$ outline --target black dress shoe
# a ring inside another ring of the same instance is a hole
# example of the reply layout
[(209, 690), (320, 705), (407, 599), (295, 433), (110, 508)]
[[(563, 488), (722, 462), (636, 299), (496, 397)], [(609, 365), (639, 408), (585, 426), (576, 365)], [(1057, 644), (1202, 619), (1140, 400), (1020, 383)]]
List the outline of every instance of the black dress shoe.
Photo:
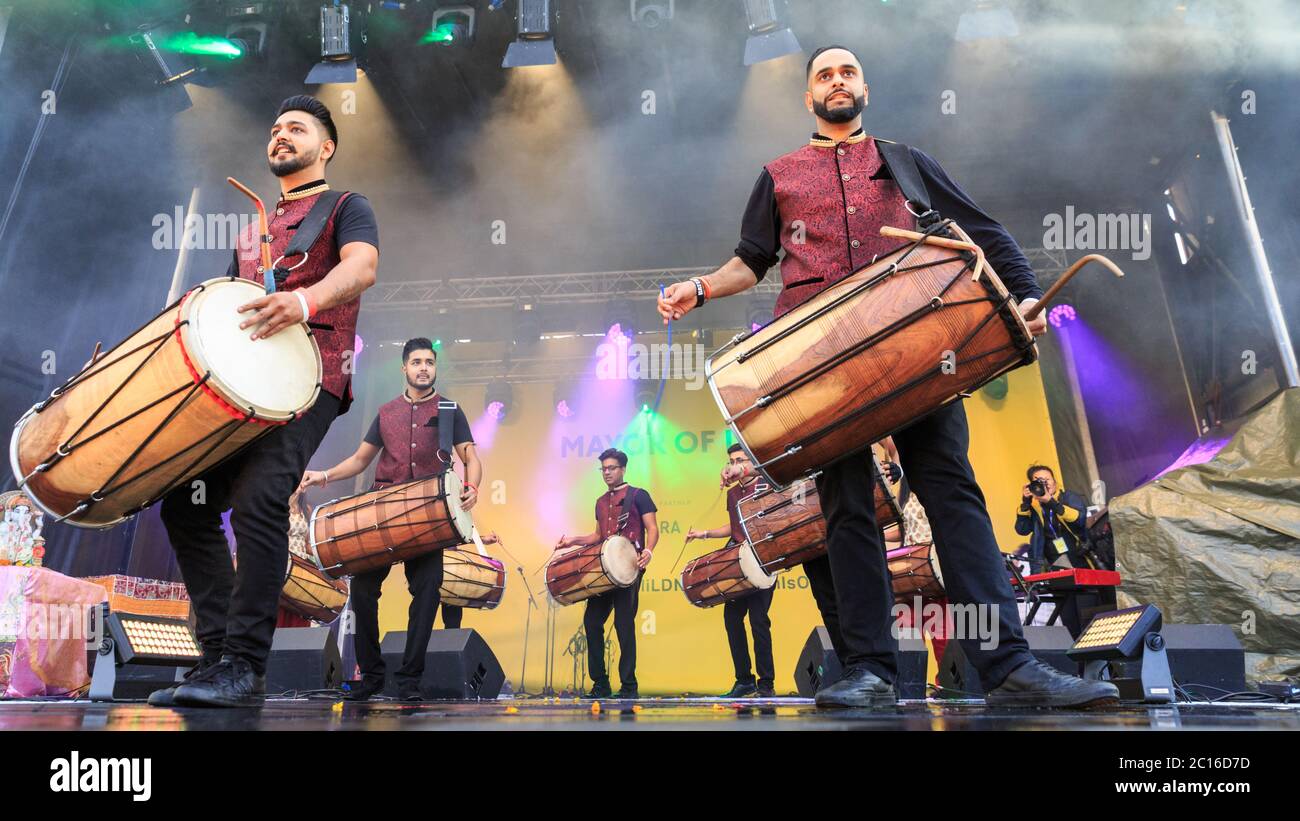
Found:
[(1026, 663), (1012, 671), (1000, 685), (988, 693), (985, 700), (988, 706), (1041, 707), (1088, 707), (1117, 703), (1119, 698), (1118, 688), (1110, 682), (1085, 680), (1078, 677), (1062, 673), (1047, 665), (1035, 660)]
[(624, 700), (636, 700), (640, 699), (639, 690), (634, 687), (629, 689), (625, 687), (619, 690), (616, 696), (617, 699)]
[(817, 691), (815, 698), (816, 706), (820, 708), (873, 708), (892, 707), (896, 705), (897, 699), (893, 686), (876, 675), (864, 666), (856, 666), (846, 669), (838, 681)]
[(363, 678), (361, 682), (349, 689), (344, 695), (344, 699), (349, 701), (364, 702), (381, 693), (385, 686), (385, 682), (383, 678), (376, 680), (373, 679), (367, 680)]
[(580, 697), (584, 699), (607, 699), (612, 698), (613, 694), (608, 682), (593, 682), (592, 688)]
[(729, 691), (720, 695), (719, 698), (741, 698), (751, 696), (757, 693), (758, 689), (753, 681), (745, 682), (737, 681)]
[(776, 694), (774, 690), (774, 686), (771, 683), (759, 682), (755, 694), (759, 698), (775, 698)]
[(425, 700), (419, 686), (398, 686), (398, 700), (404, 702), (421, 702)]
[(223, 656), (220, 662), (202, 675), (198, 675), (177, 687), (174, 696), (174, 703), (179, 706), (200, 707), (238, 707), (261, 706), (265, 699), (265, 676), (256, 674), (248, 661), (239, 657)]
[(149, 695), (147, 702), (150, 706), (161, 707), (169, 707), (175, 704), (174, 700), (176, 689), (182, 684), (187, 683), (216, 666), (219, 661), (219, 657), (205, 657), (200, 659), (199, 663), (184, 673), (182, 681), (172, 686), (157, 690)]

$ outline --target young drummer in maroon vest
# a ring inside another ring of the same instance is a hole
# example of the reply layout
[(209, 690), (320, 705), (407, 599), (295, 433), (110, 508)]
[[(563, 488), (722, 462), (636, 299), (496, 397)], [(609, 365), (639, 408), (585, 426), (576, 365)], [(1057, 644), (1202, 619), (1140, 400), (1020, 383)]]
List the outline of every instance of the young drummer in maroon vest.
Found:
[[(180, 686), (155, 692), (149, 702), (156, 705), (239, 706), (262, 704), (265, 693), (265, 673), (288, 556), (289, 500), (303, 471), (336, 416), (346, 412), (351, 400), (350, 368), (360, 294), (375, 283), (378, 258), (378, 235), (373, 210), (362, 195), (346, 194), (334, 204), (322, 231), (304, 258), (284, 259), (276, 274), (276, 291), (238, 307), (246, 317), (240, 325), (255, 340), (268, 338), (297, 323), (311, 320), (323, 362), (323, 383), (316, 403), (298, 418), (277, 428), (196, 480), (178, 488), (162, 500), (161, 515), (195, 610), (197, 637), (203, 649), (202, 661)], [(283, 256), (303, 220), (329, 188), (324, 179), (326, 165), (337, 151), (338, 135), (329, 110), (313, 97), (299, 96), (285, 100), (271, 129), (266, 151), (270, 169), (280, 179), (281, 195), (268, 226), (273, 260)], [(267, 274), (259, 265), (256, 225), (241, 233), (229, 273), (262, 284)], [(229, 508), (237, 546), (237, 570), (233, 567), (220, 515)]]
[(638, 683), (635, 676), (636, 654), (636, 636), (635, 619), (639, 604), (639, 591), (642, 577), (658, 541), (659, 529), (654, 515), (658, 510), (646, 491), (627, 484), (624, 479), (628, 458), (626, 453), (610, 447), (600, 455), (601, 474), (609, 490), (596, 501), (595, 510), (597, 528), (592, 534), (560, 538), (554, 549), (601, 544), (613, 535), (623, 535), (637, 547), (639, 572), (636, 581), (628, 588), (616, 588), (585, 601), (584, 622), (588, 655), (588, 669), (594, 685), (584, 698), (609, 698), (612, 694), (604, 659), (604, 626), (612, 610), (620, 653), (619, 666), (620, 688), (617, 697), (621, 699), (639, 699)]
[[(327, 471), (306, 471), (300, 486), (305, 487), (350, 478), (364, 472), (378, 455), (374, 489), (439, 474), (449, 467), (440, 450), (439, 401), (446, 398), (435, 392), (436, 354), (428, 338), (413, 338), (404, 345), (402, 369), (407, 384), (401, 395), (380, 407), (377, 416), (355, 453)], [(440, 601), (439, 594), (443, 579), (443, 552), (438, 550), (403, 563), (412, 600), (408, 612), (407, 638), (401, 667), (395, 674), (398, 693), (403, 700), (420, 700), (420, 682), (423, 675), (426, 650)], [(382, 584), (392, 568), (388, 566), (353, 576), (351, 584), (351, 604), (356, 620), (355, 649), (363, 680), (348, 696), (350, 700), (365, 700), (381, 691), (385, 683), (385, 665), (380, 650), (378, 607)], [(482, 468), (465, 413), (459, 406), (454, 410), (452, 445), (465, 470), (461, 502), (467, 511), (476, 504)], [(459, 626), (459, 608), (451, 615), (444, 604), (444, 625)]]
[[(935, 211), (954, 220), (979, 244), (1024, 313), (1042, 294), (1032, 270), (1010, 233), (976, 205), (930, 156), (903, 146), (892, 169), (880, 144), (861, 130), (868, 93), (859, 59), (846, 48), (834, 46), (815, 51), (806, 68), (805, 105), (819, 127), (809, 144), (766, 165), (755, 185), (742, 224), (742, 237), (735, 256), (715, 273), (666, 288), (658, 303), (663, 320), (678, 319), (709, 299), (736, 294), (752, 287), (780, 259), (783, 288), (775, 308), (778, 317), (899, 244), (878, 234), (881, 226), (913, 227), (913, 216), (896, 180), (909, 178), (913, 163)], [(989, 688), (988, 702), (1029, 706), (1078, 706), (1117, 699), (1115, 686), (1064, 675), (1034, 660), (1019, 626), (1018, 613), (981, 492), (967, 457), (969, 430), (960, 401), (922, 418), (893, 436), (912, 488), (929, 513), (950, 598), (956, 603), (997, 606), (998, 627), (995, 647), (982, 646), (978, 636), (963, 641), (963, 647)], [(827, 562), (804, 564), (818, 602), (833, 596), (845, 647), (844, 676), (818, 691), (815, 702), (821, 707), (888, 707), (896, 702), (893, 685), (897, 675), (897, 644), (890, 630), (891, 587), (871, 499), (875, 473), (868, 454), (858, 454), (827, 466), (816, 481), (829, 536)], [(1034, 335), (1047, 331), (1040, 316), (1028, 325)]]
[[(720, 697), (735, 698), (749, 696), (774, 697), (775, 670), (772, 652), (771, 623), (768, 615), (775, 588), (773, 587), (723, 602), (723, 618), (735, 674), (734, 686)], [(727, 491), (727, 509), (730, 521), (728, 527), (700, 531), (689, 529), (686, 540), (728, 538), (730, 543), (738, 544), (746, 541), (738, 506), (740, 502), (767, 487), (755, 473), (749, 472), (733, 483), (724, 477), (723, 485), (731, 484)], [(750, 466), (751, 462), (743, 447), (737, 443), (728, 448), (728, 467)], [(754, 669), (751, 670), (744, 620), (747, 614), (749, 618), (754, 647)]]

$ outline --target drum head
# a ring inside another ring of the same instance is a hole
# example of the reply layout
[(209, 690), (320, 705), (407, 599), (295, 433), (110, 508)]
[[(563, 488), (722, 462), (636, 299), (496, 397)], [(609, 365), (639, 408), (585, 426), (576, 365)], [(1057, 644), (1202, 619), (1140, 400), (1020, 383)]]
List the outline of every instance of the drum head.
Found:
[(763, 569), (751, 544), (747, 543), (741, 545), (738, 552), (741, 571), (749, 582), (757, 589), (764, 590), (771, 588), (776, 583), (776, 575), (769, 574)]
[(939, 561), (937, 547), (931, 543), (929, 551), (929, 558), (931, 566), (933, 570), (936, 581), (942, 588), (943, 585), (943, 576), (941, 567)]
[(446, 502), (453, 526), (461, 538), (462, 542), (467, 543), (472, 540), (473, 526), (473, 520), (471, 514), (462, 507), (461, 496), (463, 485), (461, 478), (454, 470), (447, 470), (443, 476), (443, 487), (446, 497)]
[(211, 371), (210, 384), (240, 409), (252, 408), (260, 417), (281, 420), (290, 418), (313, 404), (323, 375), (319, 350), (301, 323), (284, 328), (269, 339), (249, 340), (254, 328), (240, 330), (238, 325), (252, 314), (238, 314), (237, 307), (265, 294), (262, 287), (248, 280), (223, 278), (205, 281), (203, 290), (191, 292), (183, 311), (190, 324), (183, 333), (187, 352), (197, 371)]
[(620, 587), (628, 587), (635, 582), (640, 571), (637, 565), (637, 552), (634, 544), (624, 536), (616, 535), (606, 540), (601, 550), (601, 562), (607, 576)]

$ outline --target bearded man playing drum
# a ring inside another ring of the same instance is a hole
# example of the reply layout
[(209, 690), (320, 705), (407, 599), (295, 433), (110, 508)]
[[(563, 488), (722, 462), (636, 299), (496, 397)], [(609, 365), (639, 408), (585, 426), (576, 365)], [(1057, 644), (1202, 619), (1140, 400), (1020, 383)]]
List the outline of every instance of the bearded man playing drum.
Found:
[[(756, 590), (740, 598), (729, 599), (723, 603), (723, 618), (735, 674), (734, 686), (721, 698), (738, 698), (755, 695), (761, 698), (774, 697), (775, 668), (772, 651), (771, 626), (769, 612), (775, 587)], [(688, 530), (686, 542), (696, 539), (729, 538), (731, 543), (744, 543), (746, 539), (738, 507), (741, 500), (765, 488), (757, 474), (748, 474), (734, 483), (724, 480), (724, 485), (730, 484), (727, 494), (728, 527), (700, 531), (693, 529)], [(749, 457), (738, 443), (728, 447), (728, 466), (750, 466)], [(751, 670), (744, 620), (747, 614), (749, 618), (754, 648), (754, 669)]]
[[(314, 319), (313, 333), (321, 354), (323, 379), (318, 398), (301, 416), (276, 428), (192, 483), (182, 484), (162, 500), (161, 515), (195, 611), (202, 660), (181, 685), (153, 693), (150, 704), (230, 707), (262, 704), (265, 694), (265, 674), (289, 552), (289, 501), (308, 462), (333, 422), (351, 403), (350, 375), (360, 294), (376, 282), (378, 235), (373, 209), (362, 195), (331, 192), (324, 179), (326, 166), (338, 150), (338, 133), (328, 108), (314, 98), (303, 95), (284, 100), (270, 132), (265, 154), (271, 170), (280, 180), (281, 196), (268, 227), (277, 289), (238, 308), (246, 317), (238, 326), (255, 340), (266, 339), (295, 324)], [(256, 225), (241, 233), (229, 274), (264, 284)], [(304, 256), (283, 257), (300, 226), (313, 226), (313, 217), (324, 218), (317, 238)], [(220, 514), (232, 509), (231, 524), (237, 541), (237, 571), (233, 566)]]
[(622, 535), (635, 546), (638, 572), (635, 581), (627, 587), (617, 587), (585, 600), (584, 620), (588, 657), (588, 669), (594, 685), (584, 698), (610, 698), (612, 693), (604, 658), (604, 626), (612, 610), (620, 653), (619, 666), (620, 688), (617, 697), (623, 699), (639, 699), (638, 683), (635, 676), (636, 654), (636, 635), (635, 618), (638, 608), (640, 582), (659, 539), (659, 530), (655, 515), (657, 508), (646, 490), (628, 485), (624, 480), (628, 459), (627, 453), (610, 447), (600, 454), (601, 475), (609, 490), (598, 498), (595, 506), (596, 530), (589, 534), (571, 537), (560, 536), (554, 550), (601, 544), (614, 535)]
[[(434, 391), (437, 357), (429, 338), (417, 337), (404, 343), (402, 369), (406, 384), (402, 394), (382, 406), (355, 454), (326, 471), (306, 471), (300, 486), (306, 487), (354, 477), (364, 471), (379, 456), (373, 490), (441, 473), (448, 468), (449, 455), (440, 451), (441, 416), (449, 416), (452, 423), (451, 445), (466, 470), (460, 502), (466, 512), (474, 506), (483, 470), (466, 416), (459, 406), (440, 414), (440, 402), (446, 399)], [(443, 581), (443, 550), (436, 550), (403, 562), (412, 599), (408, 613), (407, 635), (402, 666), (395, 674), (399, 698), (405, 701), (420, 701), (420, 684), (423, 674), (427, 647), (440, 602), (440, 591)], [(350, 700), (365, 701), (385, 687), (385, 665), (381, 652), (378, 618), (378, 601), (391, 564), (354, 575), (351, 585), (352, 607), (356, 617), (355, 649), (363, 681), (347, 695)], [(444, 604), (444, 625), (450, 620)], [(454, 618), (459, 627), (459, 607)]]
[[(777, 317), (893, 249), (897, 241), (879, 236), (881, 226), (912, 227), (914, 216), (896, 180), (913, 177), (905, 167), (891, 168), (877, 142), (863, 133), (861, 119), (868, 97), (859, 60), (846, 48), (835, 46), (818, 49), (807, 63), (806, 107), (819, 127), (809, 144), (766, 165), (755, 185), (742, 222), (742, 237), (734, 257), (713, 274), (666, 288), (657, 305), (664, 320), (678, 319), (708, 299), (738, 294), (756, 285), (785, 249), (780, 263), (783, 288), (776, 305)], [(986, 703), (1028, 706), (1080, 706), (1118, 699), (1116, 687), (1061, 674), (1033, 659), (1020, 628), (1016, 606), (982, 495), (967, 458), (969, 430), (961, 402), (954, 402), (914, 422), (894, 435), (904, 472), (930, 516), (951, 601), (997, 606), (998, 635), (994, 648), (983, 648), (974, 636), (962, 644), (989, 689)], [(817, 599), (835, 601), (844, 648), (844, 677), (815, 694), (819, 707), (885, 707), (896, 704), (897, 644), (890, 630), (891, 586), (872, 503), (873, 469), (869, 452), (843, 458), (825, 467), (817, 485), (828, 533), (828, 563), (806, 568)], [(954, 220), (978, 244), (1024, 312), (1043, 295), (1031, 268), (1009, 232), (983, 211), (924, 153), (912, 148), (901, 155), (912, 158), (935, 211)], [(1035, 336), (1047, 331), (1042, 316), (1027, 324)]]

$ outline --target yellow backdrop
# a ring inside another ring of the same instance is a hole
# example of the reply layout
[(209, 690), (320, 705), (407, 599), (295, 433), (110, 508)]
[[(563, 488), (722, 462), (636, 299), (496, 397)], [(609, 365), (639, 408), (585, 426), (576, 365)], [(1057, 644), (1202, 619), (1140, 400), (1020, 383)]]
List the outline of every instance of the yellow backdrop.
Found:
[[(488, 551), (505, 562), (510, 574), (502, 603), (494, 611), (465, 610), (464, 625), (484, 635), (517, 690), (521, 669), (526, 611), (529, 601), (519, 566), (540, 608), (532, 613), (525, 684), (530, 693), (541, 690), (546, 667), (546, 598), (543, 567), (558, 536), (593, 531), (595, 498), (604, 491), (595, 454), (616, 445), (631, 455), (626, 480), (648, 490), (658, 507), (661, 539), (642, 583), (638, 619), (638, 677), (642, 694), (717, 694), (731, 687), (733, 676), (720, 608), (702, 609), (690, 605), (678, 586), (681, 568), (690, 558), (722, 546), (725, 541), (693, 542), (682, 551), (687, 529), (721, 527), (728, 521), (718, 478), (730, 440), (708, 389), (690, 390), (686, 381), (668, 380), (657, 414), (643, 414), (633, 405), (630, 386), (623, 395), (589, 395), (573, 401), (578, 416), (565, 420), (556, 416), (552, 384), (516, 384), (509, 418), (498, 426), (484, 424), (482, 387), (447, 387), (445, 392), (463, 406), (474, 427), (485, 467), (480, 506), (473, 512), (480, 531), (499, 533), (506, 548), (490, 547)], [(1011, 552), (1021, 542), (1012, 529), (1025, 467), (1034, 460), (1055, 466), (1055, 449), (1037, 365), (1010, 373), (1007, 398), (994, 401), (981, 392), (964, 402), (972, 431), (970, 457), (987, 499), (1001, 549)], [(820, 622), (805, 576), (796, 570), (780, 577), (771, 612), (778, 694), (794, 691), (793, 668), (810, 630)], [(557, 691), (574, 685), (574, 658), (565, 651), (581, 628), (583, 604), (557, 608), (553, 683)], [(404, 630), (409, 599), (402, 572), (393, 572), (385, 583), (380, 612), (381, 630)], [(441, 367), (454, 369), (454, 347), (443, 352)]]

